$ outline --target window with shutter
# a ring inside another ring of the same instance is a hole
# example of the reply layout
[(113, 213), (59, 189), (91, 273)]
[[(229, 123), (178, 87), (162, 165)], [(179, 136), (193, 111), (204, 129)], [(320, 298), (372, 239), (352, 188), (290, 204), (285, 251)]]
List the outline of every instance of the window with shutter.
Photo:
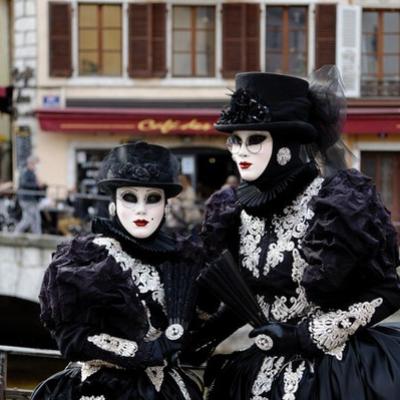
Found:
[(362, 17), (362, 71), (361, 92), (362, 96), (383, 96), (387, 97), (396, 96), (400, 96), (400, 10), (382, 10), (364, 9)]
[(320, 68), (324, 65), (335, 64), (336, 58), (336, 4), (323, 5), (319, 4), (316, 9), (316, 35), (315, 39), (316, 47), (316, 68)]
[(166, 5), (159, 3), (154, 3), (150, 4), (129, 4), (129, 76), (136, 78), (163, 77), (166, 75)]
[(86, 76), (120, 76), (122, 73), (122, 11), (120, 5), (100, 4), (93, 4), (81, 3), (79, 7), (79, 74)]
[(224, 78), (233, 78), (236, 73), (246, 71), (256, 71), (260, 69), (260, 6), (257, 4), (223, 4), (222, 18), (223, 32), (223, 46), (222, 69), (222, 74)]
[(53, 77), (70, 77), (72, 73), (72, 61), (71, 38), (71, 5), (68, 3), (56, 3), (51, 2), (49, 5), (49, 74)]
[(172, 75), (176, 77), (209, 77), (215, 75), (215, 7), (211, 6), (173, 6), (173, 13), (172, 50)]
[(336, 64), (341, 73), (345, 89), (346, 96), (351, 97), (359, 97), (360, 93), (360, 75), (361, 23), (361, 10), (360, 6), (352, 5), (337, 5), (337, 12)]
[(390, 151), (363, 151), (361, 154), (361, 171), (372, 178), (374, 181), (385, 205), (391, 212), (392, 221), (399, 234), (400, 232), (400, 152)]
[(277, 73), (285, 73), (300, 76), (307, 76), (308, 54), (307, 48), (308, 38), (308, 9), (304, 6), (267, 6), (266, 11), (266, 71)]

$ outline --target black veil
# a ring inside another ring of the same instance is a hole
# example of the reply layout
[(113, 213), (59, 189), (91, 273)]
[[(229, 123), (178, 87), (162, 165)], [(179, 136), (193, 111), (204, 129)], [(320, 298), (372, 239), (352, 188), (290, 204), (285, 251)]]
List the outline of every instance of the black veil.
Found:
[(339, 71), (335, 65), (326, 65), (312, 73), (309, 79), (309, 97), (312, 104), (310, 119), (310, 123), (314, 125), (318, 132), (318, 139), (313, 143), (304, 147), (308, 159), (314, 159), (320, 167), (321, 171), (324, 176), (329, 176), (340, 170), (348, 168), (348, 163), (355, 159), (354, 155), (342, 140), (341, 135), (346, 118), (347, 105), (344, 90), (344, 85)]

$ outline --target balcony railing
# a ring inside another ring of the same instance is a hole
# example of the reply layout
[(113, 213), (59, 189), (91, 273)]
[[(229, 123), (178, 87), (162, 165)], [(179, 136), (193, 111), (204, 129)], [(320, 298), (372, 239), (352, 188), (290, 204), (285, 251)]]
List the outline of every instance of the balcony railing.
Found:
[(399, 79), (395, 80), (361, 80), (361, 97), (400, 97), (400, 80)]

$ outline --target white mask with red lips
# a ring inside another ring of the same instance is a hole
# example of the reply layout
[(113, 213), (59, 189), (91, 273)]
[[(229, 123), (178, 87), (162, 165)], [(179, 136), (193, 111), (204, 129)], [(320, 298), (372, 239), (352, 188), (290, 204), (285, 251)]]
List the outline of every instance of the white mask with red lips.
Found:
[(267, 167), (271, 159), (273, 148), (273, 139), (271, 135), (268, 131), (248, 131), (242, 130), (240, 131), (234, 131), (228, 141), (228, 147), (232, 154), (232, 158), (237, 165), (241, 178), (246, 181), (251, 182), (256, 180), (260, 177)]
[(135, 238), (140, 239), (145, 239), (151, 236), (159, 227), (163, 219), (165, 211), (165, 191), (159, 188), (147, 187), (128, 186), (117, 188), (116, 193), (116, 214), (121, 224), (128, 233)]

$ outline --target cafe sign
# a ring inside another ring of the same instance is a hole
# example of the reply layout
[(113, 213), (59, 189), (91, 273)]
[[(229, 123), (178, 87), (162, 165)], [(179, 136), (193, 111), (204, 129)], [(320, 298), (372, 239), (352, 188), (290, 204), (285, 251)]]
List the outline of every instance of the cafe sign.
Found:
[(42, 131), (55, 132), (85, 132), (102, 133), (100, 132), (115, 133), (148, 134), (167, 135), (214, 135), (219, 133), (212, 126), (218, 118), (219, 110), (192, 110), (165, 109), (161, 110), (155, 109), (150, 110), (146, 109), (125, 111), (108, 110), (64, 109), (60, 110), (48, 109), (41, 109), (36, 112)]

